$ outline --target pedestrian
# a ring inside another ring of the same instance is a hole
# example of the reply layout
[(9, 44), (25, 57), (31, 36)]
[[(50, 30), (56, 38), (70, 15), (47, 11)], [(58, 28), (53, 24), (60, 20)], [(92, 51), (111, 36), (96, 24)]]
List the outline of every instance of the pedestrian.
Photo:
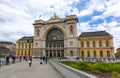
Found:
[(46, 56), (45, 58), (45, 64), (46, 62), (46, 65), (48, 60)]
[(22, 56), (20, 56), (19, 59), (20, 63), (22, 59)]
[(29, 67), (31, 67), (32, 63), (32, 57), (29, 57), (28, 64), (29, 62)]
[(40, 64), (44, 63), (43, 62), (43, 58), (41, 56), (40, 58)]
[(12, 61), (13, 59), (12, 63), (15, 63), (15, 56), (12, 56)]

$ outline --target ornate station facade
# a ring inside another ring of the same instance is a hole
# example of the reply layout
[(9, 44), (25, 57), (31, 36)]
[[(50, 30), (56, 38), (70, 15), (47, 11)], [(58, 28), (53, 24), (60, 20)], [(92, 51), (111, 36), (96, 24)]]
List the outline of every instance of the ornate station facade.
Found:
[[(82, 32), (78, 37), (77, 31), (77, 27), (78, 19), (76, 15), (71, 15), (67, 16), (63, 19), (59, 18), (55, 13), (48, 21), (40, 20), (42, 19), (37, 20), (33, 23), (34, 27), (34, 38), (29, 37), (23, 38), (17, 41), (16, 53), (17, 51), (17, 56), (23, 56), (23, 55), (27, 56), (40, 57), (44, 56), (49, 57), (63, 57), (74, 58), (78, 57), (83, 58), (113, 58), (115, 57), (114, 54), (113, 37), (108, 32), (104, 31), (86, 32)], [(32, 48), (28, 47), (27, 46), (30, 46), (33, 45)], [(33, 42), (28, 42), (29, 40)], [(25, 46), (26, 44), (26, 49), (25, 50)]]
[(77, 31), (77, 27), (78, 19), (76, 15), (65, 16), (67, 17), (64, 19), (60, 19), (55, 13), (54, 16), (53, 16), (47, 21), (40, 20), (36, 20), (33, 25), (34, 25), (34, 43), (33, 56), (39, 56), (56, 57), (78, 57), (79, 55), (78, 38)]

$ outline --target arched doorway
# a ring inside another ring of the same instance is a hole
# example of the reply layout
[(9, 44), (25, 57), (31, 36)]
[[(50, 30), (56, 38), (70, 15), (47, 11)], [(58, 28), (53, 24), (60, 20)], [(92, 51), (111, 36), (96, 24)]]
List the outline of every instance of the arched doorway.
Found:
[(54, 28), (52, 29), (48, 32), (48, 33), (46, 37), (46, 49), (45, 47), (46, 51), (46, 56), (49, 57), (63, 57), (64, 55), (64, 34), (63, 33), (60, 29)]

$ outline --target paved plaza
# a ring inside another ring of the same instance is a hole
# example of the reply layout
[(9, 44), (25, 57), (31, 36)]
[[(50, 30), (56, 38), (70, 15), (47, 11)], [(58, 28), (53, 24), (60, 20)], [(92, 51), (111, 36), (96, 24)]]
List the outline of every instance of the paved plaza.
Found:
[(63, 78), (63, 76), (52, 67), (49, 63), (47, 64), (42, 64), (40, 65), (39, 59), (33, 59), (32, 65), (30, 68), (27, 62), (26, 61), (18, 62), (14, 64), (6, 65), (0, 67), (0, 78)]

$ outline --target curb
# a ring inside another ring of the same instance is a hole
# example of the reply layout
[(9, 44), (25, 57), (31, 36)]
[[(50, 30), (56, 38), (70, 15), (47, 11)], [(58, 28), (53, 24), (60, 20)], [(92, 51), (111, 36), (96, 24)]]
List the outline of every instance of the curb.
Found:
[[(58, 62), (50, 60), (50, 64), (58, 71), (63, 75), (64, 78), (68, 78), (69, 77), (65, 77), (68, 75), (64, 76), (66, 75), (62, 73), (64, 72), (62, 72), (56, 67), (57, 64), (58, 65), (63, 68), (72, 72), (72, 74), (79, 76), (82, 78), (99, 78), (97, 77), (82, 71), (75, 69), (71, 67)], [(54, 63), (54, 64), (53, 65), (53, 63)], [(55, 64), (56, 64), (56, 65), (55, 65)]]

